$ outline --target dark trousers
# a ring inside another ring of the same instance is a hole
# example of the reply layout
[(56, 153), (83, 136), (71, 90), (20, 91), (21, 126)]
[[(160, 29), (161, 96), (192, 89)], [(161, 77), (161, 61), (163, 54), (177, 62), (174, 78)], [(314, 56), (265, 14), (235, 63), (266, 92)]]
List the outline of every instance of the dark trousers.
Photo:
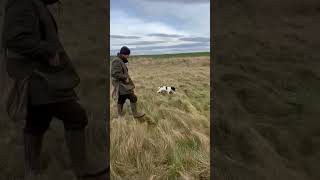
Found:
[(28, 110), (27, 114), (25, 127), (24, 129), (25, 133), (35, 135), (43, 135), (49, 127), (51, 121), (53, 117), (55, 117), (63, 121), (64, 127), (67, 130), (78, 129), (82, 129), (87, 125), (88, 121), (87, 116), (85, 111), (82, 107), (78, 102), (74, 100), (69, 101), (61, 102), (42, 105), (32, 106), (28, 106)]
[(137, 101), (137, 96), (136, 95), (132, 93), (133, 94), (119, 95), (118, 100), (118, 104), (124, 104), (127, 98), (128, 99), (129, 99), (131, 103), (136, 103)]

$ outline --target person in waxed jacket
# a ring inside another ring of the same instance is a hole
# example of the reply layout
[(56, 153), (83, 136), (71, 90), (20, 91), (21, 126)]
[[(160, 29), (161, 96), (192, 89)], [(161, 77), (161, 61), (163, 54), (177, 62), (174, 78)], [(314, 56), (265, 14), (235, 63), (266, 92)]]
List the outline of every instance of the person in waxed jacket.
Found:
[[(27, 111), (25, 119), (24, 136), (24, 151), (26, 176), (31, 177), (40, 174), (40, 156), (44, 134), (47, 130), (53, 117), (60, 119), (64, 124), (66, 143), (68, 147), (70, 156), (75, 174), (78, 178), (106, 174), (108, 170), (107, 165), (101, 168), (91, 164), (87, 152), (85, 137), (85, 128), (88, 124), (88, 120), (85, 109), (79, 104), (78, 99), (74, 89), (79, 83), (79, 77), (72, 64), (70, 58), (64, 49), (59, 38), (57, 25), (55, 20), (47, 6), (58, 3), (58, 0), (7, 0), (5, 7), (5, 15), (2, 36), (2, 44), (5, 54), (5, 60), (7, 63), (7, 72), (15, 82), (27, 82)], [(13, 89), (13, 91), (19, 91), (19, 89)]]
[(128, 63), (128, 58), (130, 54), (130, 50), (127, 46), (123, 46), (115, 59), (112, 61), (111, 66), (111, 71), (112, 83), (114, 87), (114, 89), (112, 93), (112, 97), (117, 101), (117, 109), (118, 117), (121, 118), (125, 114), (123, 110), (124, 102), (125, 104), (126, 99), (129, 99), (130, 101), (131, 108), (134, 118), (139, 118), (143, 117), (146, 113), (138, 112), (137, 109), (137, 97), (134, 92), (135, 85), (134, 84), (128, 72), (128, 69), (126, 64)]

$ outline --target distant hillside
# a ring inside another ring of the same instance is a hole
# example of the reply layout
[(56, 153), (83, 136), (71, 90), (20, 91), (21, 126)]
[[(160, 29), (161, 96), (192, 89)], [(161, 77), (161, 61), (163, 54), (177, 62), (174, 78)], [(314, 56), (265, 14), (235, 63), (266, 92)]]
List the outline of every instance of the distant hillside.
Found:
[[(170, 58), (181, 57), (195, 57), (206, 56), (210, 56), (210, 52), (193, 52), (191, 53), (181, 53), (169, 54), (165, 54), (149, 55), (133, 55), (129, 57), (132, 58), (143, 58), (141, 57), (150, 58), (168, 58), (172, 57)], [(111, 56), (110, 55), (111, 59), (115, 57), (116, 56)]]

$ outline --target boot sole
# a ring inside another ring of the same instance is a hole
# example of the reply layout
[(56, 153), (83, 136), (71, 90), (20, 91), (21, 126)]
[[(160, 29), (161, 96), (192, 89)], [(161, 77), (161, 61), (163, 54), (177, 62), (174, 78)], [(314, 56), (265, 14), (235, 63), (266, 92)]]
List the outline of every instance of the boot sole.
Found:
[(134, 116), (134, 118), (140, 118), (145, 116), (145, 114), (144, 114), (140, 116)]

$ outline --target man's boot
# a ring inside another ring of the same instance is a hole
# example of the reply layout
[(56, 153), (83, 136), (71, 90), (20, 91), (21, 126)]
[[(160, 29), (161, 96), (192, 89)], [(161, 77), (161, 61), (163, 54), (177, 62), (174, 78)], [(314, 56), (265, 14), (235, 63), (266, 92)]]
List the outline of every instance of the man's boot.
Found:
[(25, 133), (24, 134), (24, 147), (25, 167), (25, 174), (26, 178), (24, 179), (36, 179), (34, 178), (40, 175), (40, 156), (42, 147), (42, 143), (43, 135), (38, 135), (38, 136)]
[(122, 118), (125, 114), (125, 111), (124, 113), (123, 108), (124, 104), (117, 104), (117, 110), (118, 118)]
[(131, 108), (134, 118), (140, 118), (144, 116), (145, 114), (146, 113), (138, 112), (137, 111), (137, 104), (135, 103), (131, 103), (130, 101)]
[(86, 148), (85, 133), (85, 129), (83, 128), (84, 129), (72, 130), (66, 130), (65, 134), (66, 142), (67, 145), (69, 150), (69, 154), (72, 162), (72, 166), (76, 175), (78, 179), (83, 179), (97, 177), (106, 176), (109, 170), (109, 168), (106, 161), (103, 167), (99, 167), (98, 168), (96, 164), (91, 164), (88, 159), (87, 149)]

